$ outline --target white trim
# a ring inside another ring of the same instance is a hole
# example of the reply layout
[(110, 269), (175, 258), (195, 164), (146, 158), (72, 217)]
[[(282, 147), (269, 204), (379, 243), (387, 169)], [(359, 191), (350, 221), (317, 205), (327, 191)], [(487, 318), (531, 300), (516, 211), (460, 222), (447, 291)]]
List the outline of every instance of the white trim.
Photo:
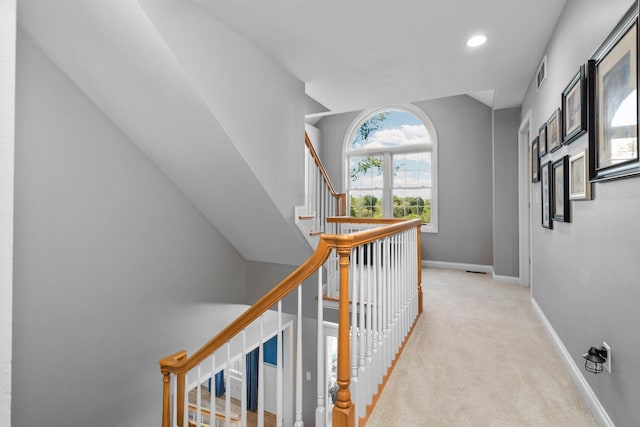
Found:
[(511, 284), (521, 286), (521, 281), (519, 277), (496, 275), (494, 272), (493, 277), (494, 281), (499, 282)]
[(422, 260), (422, 266), (429, 268), (450, 269), (454, 270), (471, 271), (477, 272), (488, 273), (493, 274), (493, 267), (489, 265), (482, 265), (461, 263), (449, 262), (438, 261)]
[(519, 273), (520, 281), (523, 286), (529, 286), (532, 290), (532, 274), (533, 252), (531, 246), (532, 240), (530, 234), (532, 229), (531, 222), (531, 209), (533, 205), (531, 198), (531, 181), (529, 171), (529, 149), (532, 139), (532, 113), (530, 109), (525, 115), (519, 127), (518, 134), (518, 190), (519, 224)]
[(0, 426), (11, 425), (12, 361), (13, 263), (14, 221), (14, 172), (15, 138), (15, 111), (16, 27), (16, 0), (0, 1), (0, 422)]
[(573, 359), (539, 306), (533, 297), (531, 303), (534, 310), (546, 330), (558, 356), (560, 357), (568, 372), (598, 425), (615, 427), (613, 422), (600, 402), (592, 389), (584, 377), (581, 370), (575, 363)]

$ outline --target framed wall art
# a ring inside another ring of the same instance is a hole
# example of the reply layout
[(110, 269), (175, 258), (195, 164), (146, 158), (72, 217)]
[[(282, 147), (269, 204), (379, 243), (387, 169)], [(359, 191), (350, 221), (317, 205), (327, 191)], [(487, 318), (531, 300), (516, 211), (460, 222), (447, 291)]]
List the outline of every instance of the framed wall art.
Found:
[(578, 73), (574, 76), (562, 93), (562, 144), (569, 144), (585, 133), (587, 130), (587, 97), (585, 71), (584, 64), (579, 69)]
[(539, 146), (538, 144), (539, 152), (539, 157), (544, 157), (547, 153), (547, 126), (546, 121), (539, 129)]
[(562, 222), (570, 222), (569, 182), (568, 156), (564, 156), (552, 164), (552, 192), (553, 196), (552, 209), (552, 217), (553, 221)]
[(592, 184), (588, 181), (587, 168), (588, 149), (580, 152), (570, 157), (569, 162), (569, 200), (591, 200), (591, 188)]
[(541, 192), (542, 199), (541, 203), (542, 207), (542, 227), (552, 229), (553, 227), (553, 221), (551, 215), (551, 162), (549, 161), (541, 166), (540, 172)]
[(553, 152), (557, 150), (561, 147), (561, 137), (560, 133), (561, 125), (561, 114), (560, 109), (556, 109), (550, 117), (547, 122), (547, 148), (549, 153)]
[(539, 139), (540, 138), (536, 137), (533, 142), (531, 148), (531, 181), (534, 183), (539, 182), (539, 172), (540, 166), (539, 149), (538, 147), (539, 143)]
[(589, 176), (592, 181), (601, 181), (632, 176), (640, 174), (640, 159), (638, 153), (638, 62), (638, 7), (633, 6), (588, 62), (589, 106)]

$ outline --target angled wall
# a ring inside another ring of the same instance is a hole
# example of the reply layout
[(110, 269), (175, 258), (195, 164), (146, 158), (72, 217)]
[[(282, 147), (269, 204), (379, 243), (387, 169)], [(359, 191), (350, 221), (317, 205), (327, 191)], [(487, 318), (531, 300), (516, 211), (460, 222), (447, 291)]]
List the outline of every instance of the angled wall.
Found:
[[(221, 313), (215, 309), (202, 310), (203, 302), (242, 302), (245, 297), (245, 260), (181, 192), (100, 109), (39, 50), (24, 32), (19, 32), (16, 123), (15, 250), (13, 381), (12, 426), (159, 425), (161, 375), (156, 361), (192, 342), (193, 330), (181, 315), (188, 312), (208, 313), (210, 323)], [(171, 321), (180, 321), (186, 329), (177, 329)]]
[[(304, 86), (232, 31), (211, 19), (206, 11), (189, 2), (162, 1), (145, 9), (137, 2), (116, 1), (88, 4), (80, 0), (68, 0), (61, 4), (38, 0), (21, 3), (18, 16), (23, 27), (45, 53), (161, 170), (246, 259), (287, 264), (299, 264), (311, 253), (293, 221), (293, 207), (303, 201), (302, 168), (304, 104)], [(182, 36), (193, 31), (203, 38), (198, 45)], [(270, 109), (264, 105), (282, 96), (281, 103)], [(258, 138), (261, 132), (271, 133), (270, 138)], [(202, 53), (207, 46), (219, 50)]]
[(293, 222), (293, 206), (303, 203), (304, 198), (303, 176), (305, 95), (304, 84), (266, 54), (218, 20), (206, 7), (205, 1), (202, 8), (197, 1), (165, 0), (139, 0), (140, 4), (161, 37), (176, 57), (213, 114), (261, 183), (283, 216)]
[[(571, 202), (571, 223), (555, 222), (553, 230), (541, 228), (540, 183), (533, 185), (534, 202), (531, 214), (533, 218), (532, 295), (614, 424), (622, 426), (637, 425), (640, 418), (640, 367), (637, 362), (640, 349), (637, 327), (640, 322), (640, 288), (639, 284), (640, 224), (637, 217), (640, 210), (640, 177), (593, 184), (593, 200)], [(541, 125), (560, 104), (562, 92), (580, 66), (584, 64), (632, 4), (630, 0), (568, 0), (546, 49), (548, 78), (537, 92), (535, 81), (531, 82), (522, 106), (523, 118), (530, 109), (534, 127)], [(604, 340), (610, 345), (613, 353), (612, 374), (593, 375), (583, 370), (584, 362), (581, 356), (591, 346), (600, 346)], [(543, 158), (542, 163), (580, 152), (586, 148), (588, 135), (584, 135), (573, 143)]]

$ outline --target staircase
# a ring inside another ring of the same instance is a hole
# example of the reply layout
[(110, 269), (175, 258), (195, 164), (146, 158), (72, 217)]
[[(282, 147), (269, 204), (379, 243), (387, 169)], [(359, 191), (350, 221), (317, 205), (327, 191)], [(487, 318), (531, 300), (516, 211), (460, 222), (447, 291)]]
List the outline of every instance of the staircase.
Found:
[(296, 224), (307, 241), (312, 248), (317, 247), (320, 235), (324, 233), (335, 232), (335, 227), (331, 227), (327, 219), (334, 216), (346, 216), (346, 194), (337, 192), (333, 186), (323, 165), (307, 133), (305, 131), (305, 205), (295, 207)]
[[(65, 0), (60, 4), (39, 0), (21, 2), (20, 27), (45, 53), (169, 179), (246, 260), (292, 265), (301, 264), (312, 252), (297, 229), (291, 207), (304, 201), (304, 188), (299, 184), (304, 178), (300, 137), (304, 131), (304, 85), (263, 52), (227, 27), (196, 3), (171, 0), (135, 1), (118, 0), (89, 4), (80, 0)], [(248, 69), (260, 71), (258, 80)], [(282, 244), (275, 247), (270, 243), (277, 240)]]
[[(302, 362), (302, 345), (316, 345), (316, 403), (314, 418), (316, 426), (349, 426), (364, 425), (422, 309), (420, 246), (422, 220), (368, 219), (330, 216), (332, 212), (345, 214), (345, 196), (335, 192), (309, 139), (305, 136), (309, 159), (314, 165), (308, 170), (307, 205), (297, 208), (299, 226), (307, 232), (308, 242), (317, 241), (315, 252), (291, 274), (217, 335), (189, 357), (184, 349), (160, 360), (160, 369), (163, 376), (162, 427), (205, 426), (212, 422), (221, 425), (248, 425), (250, 406), (255, 406), (255, 425), (264, 427), (266, 418), (275, 415), (275, 425), (301, 427), (303, 423), (303, 372), (309, 372)], [(337, 339), (337, 374), (335, 390), (328, 383), (326, 341), (331, 335)], [(266, 375), (265, 342), (276, 339), (275, 376), (270, 378)], [(203, 393), (205, 386), (226, 370), (226, 391), (223, 397), (216, 398), (210, 388)], [(338, 309), (338, 324), (324, 322), (324, 301), (334, 298)], [(240, 390), (236, 405), (239, 409), (232, 409), (231, 376), (230, 372), (240, 372)], [(313, 313), (303, 312), (302, 290), (315, 293), (316, 307)], [(289, 294), (296, 297), (297, 307), (294, 313), (283, 312), (283, 301)], [(303, 332), (303, 318), (313, 318), (315, 322), (315, 338)], [(252, 374), (244, 364), (251, 365), (247, 356), (257, 350), (257, 368)], [(275, 414), (270, 414), (264, 407), (269, 396), (275, 396)], [(257, 393), (246, 393), (252, 383)], [(316, 274), (315, 284), (307, 281)]]

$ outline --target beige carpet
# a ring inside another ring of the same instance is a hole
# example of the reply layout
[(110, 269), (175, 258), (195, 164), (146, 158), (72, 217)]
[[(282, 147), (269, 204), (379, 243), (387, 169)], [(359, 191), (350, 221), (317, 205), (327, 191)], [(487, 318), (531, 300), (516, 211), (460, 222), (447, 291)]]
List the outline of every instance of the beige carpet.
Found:
[(592, 426), (596, 425), (551, 344), (531, 306), (529, 288), (495, 282), (487, 275), (435, 269), (423, 269), (425, 309), (395, 369), (367, 423), (367, 427), (388, 426)]

